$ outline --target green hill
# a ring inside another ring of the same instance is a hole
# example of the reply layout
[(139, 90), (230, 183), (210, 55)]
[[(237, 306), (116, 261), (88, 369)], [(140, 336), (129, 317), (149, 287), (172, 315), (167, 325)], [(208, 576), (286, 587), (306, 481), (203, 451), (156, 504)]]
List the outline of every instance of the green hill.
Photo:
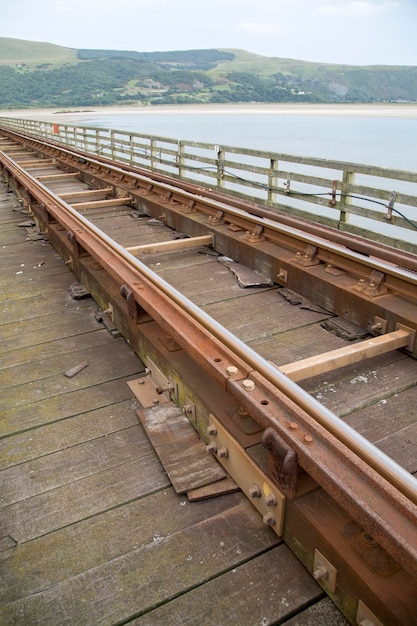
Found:
[(316, 63), (290, 59), (266, 57), (241, 50), (221, 49), (156, 52), (105, 50), (77, 50), (46, 43), (0, 38), (0, 108), (59, 107), (90, 106), (137, 103), (143, 104), (221, 103), (254, 102), (417, 102), (417, 67), (401, 66), (356, 66)]

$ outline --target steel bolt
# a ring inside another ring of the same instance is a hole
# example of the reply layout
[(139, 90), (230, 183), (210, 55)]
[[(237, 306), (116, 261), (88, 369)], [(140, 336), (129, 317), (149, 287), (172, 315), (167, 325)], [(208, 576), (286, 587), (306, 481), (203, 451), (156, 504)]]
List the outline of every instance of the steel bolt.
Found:
[(273, 507), (277, 506), (277, 500), (275, 495), (271, 492), (265, 496), (265, 501), (267, 505), (268, 506)]
[(303, 439), (304, 439), (304, 442), (308, 444), (312, 443), (313, 440), (311, 436), (307, 435), (305, 435)]
[(215, 454), (217, 451), (217, 447), (215, 443), (213, 442), (206, 446), (206, 451), (211, 454)]
[(215, 436), (217, 435), (217, 429), (215, 425), (213, 424), (209, 424), (206, 430), (206, 431), (208, 435)]
[(290, 423), (289, 424), (289, 428), (293, 430), (294, 430), (298, 429), (298, 425), (296, 423), (292, 422)]
[(190, 405), (184, 405), (182, 409), (183, 413), (186, 414), (191, 414), (193, 411), (193, 407)]
[(259, 486), (255, 484), (256, 485), (252, 485), (248, 490), (249, 496), (252, 498), (257, 498), (261, 497), (261, 490)]
[(234, 376), (237, 375), (238, 371), (238, 369), (236, 366), (230, 365), (226, 367), (226, 374), (230, 376)]
[(242, 385), (246, 391), (253, 391), (255, 388), (255, 383), (251, 380), (247, 379), (242, 382)]
[(276, 524), (276, 520), (274, 515), (270, 512), (263, 516), (263, 523), (269, 526), (273, 526)]
[(329, 574), (328, 570), (327, 569), (324, 565), (319, 565), (313, 572), (313, 576), (315, 580), (320, 580), (327, 579)]
[(229, 456), (229, 452), (227, 448), (225, 447), (221, 447), (218, 451), (218, 457), (221, 458), (228, 458)]

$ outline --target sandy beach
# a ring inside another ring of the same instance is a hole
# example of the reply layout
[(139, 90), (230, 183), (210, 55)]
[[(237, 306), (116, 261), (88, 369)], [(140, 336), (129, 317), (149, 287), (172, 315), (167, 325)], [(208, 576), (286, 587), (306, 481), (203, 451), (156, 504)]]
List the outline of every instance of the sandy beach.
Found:
[(298, 115), (354, 117), (380, 117), (417, 119), (417, 104), (308, 104), (281, 103), (277, 104), (251, 104), (183, 105), (173, 106), (169, 105), (151, 106), (101, 107), (81, 109), (32, 109), (0, 110), (0, 117), (10, 117), (62, 123), (75, 123), (79, 120), (84, 120), (102, 115), (166, 115), (177, 115), (222, 114), (269, 115), (273, 116)]

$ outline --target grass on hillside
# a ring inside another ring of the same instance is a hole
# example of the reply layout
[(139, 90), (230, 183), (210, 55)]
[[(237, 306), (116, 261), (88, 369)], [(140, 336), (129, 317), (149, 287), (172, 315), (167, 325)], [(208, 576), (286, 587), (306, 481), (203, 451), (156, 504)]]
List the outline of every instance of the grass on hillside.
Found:
[(47, 64), (53, 66), (60, 66), (66, 63), (78, 63), (77, 51), (72, 49), (48, 43), (13, 39), (0, 37), (0, 65), (7, 65), (11, 66), (24, 65), (29, 69), (35, 69), (37, 65)]

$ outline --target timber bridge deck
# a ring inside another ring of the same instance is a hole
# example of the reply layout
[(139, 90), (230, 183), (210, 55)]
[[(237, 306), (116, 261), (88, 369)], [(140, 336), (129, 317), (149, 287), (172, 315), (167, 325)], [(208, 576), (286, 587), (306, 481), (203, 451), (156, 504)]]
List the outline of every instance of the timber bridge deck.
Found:
[[(2, 349), (1, 514), (2, 624), (320, 624), (415, 624), (417, 620), (417, 489), (416, 485), (417, 381), (417, 259), (411, 234), (403, 250), (298, 218), (202, 186), (111, 159), (64, 144), (9, 129), (5, 123), (0, 130), (0, 156), (3, 180), (0, 188)], [(400, 201), (412, 206), (412, 195), (403, 193)], [(333, 185), (329, 202), (334, 202), (337, 185)]]

